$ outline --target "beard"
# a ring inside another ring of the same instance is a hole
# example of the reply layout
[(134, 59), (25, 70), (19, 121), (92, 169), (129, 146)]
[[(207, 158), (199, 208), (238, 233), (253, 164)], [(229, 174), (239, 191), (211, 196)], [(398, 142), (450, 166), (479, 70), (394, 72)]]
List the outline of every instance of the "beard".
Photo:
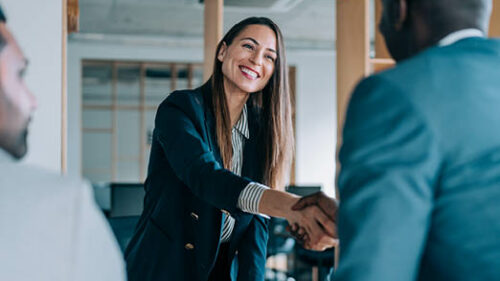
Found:
[(28, 128), (26, 127), (20, 134), (17, 145), (19, 148), (19, 149), (23, 151), (21, 157), (25, 155), (27, 151), (27, 142), (28, 132)]
[(10, 144), (8, 144), (4, 145), (4, 149), (16, 159), (20, 159), (24, 157), (26, 155), (27, 151), (27, 141), (28, 131), (27, 126), (23, 131), (19, 133), (13, 139), (15, 140)]
[(22, 130), (17, 132), (8, 139), (12, 140), (4, 145), (4, 149), (8, 152), (16, 159), (20, 159), (24, 157), (26, 155), (27, 151), (27, 146), (28, 128), (29, 122), (28, 120)]

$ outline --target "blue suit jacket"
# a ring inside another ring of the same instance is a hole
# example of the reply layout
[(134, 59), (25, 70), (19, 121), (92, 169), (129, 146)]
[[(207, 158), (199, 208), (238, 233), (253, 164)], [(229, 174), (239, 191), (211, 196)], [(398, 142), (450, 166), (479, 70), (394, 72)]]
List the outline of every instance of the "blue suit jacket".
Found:
[(259, 150), (259, 116), (257, 108), (248, 103), (248, 117), (250, 137), (245, 143), (242, 172), (242, 178), (223, 168), (214, 130), (214, 119), (211, 108), (211, 87), (209, 82), (197, 89), (173, 92), (159, 107), (157, 112), (147, 179), (145, 184), (146, 194), (143, 212), (134, 235), (125, 253), (129, 280), (174, 280), (206, 281), (214, 264), (220, 242), (223, 218), (229, 212), (236, 220), (229, 250), (230, 259), (236, 256), (233, 266), (233, 280), (244, 281), (264, 280), (266, 247), (268, 236), (267, 219), (240, 211), (236, 206), (240, 192), (252, 181), (260, 181), (262, 177), (261, 154)]
[(340, 198), (339, 227), (341, 254), (335, 280), (381, 280), (385, 281), (424, 280), (456, 281), (465, 280), (500, 280), (500, 41), (481, 38), (468, 38), (445, 47), (434, 47), (399, 64), (395, 68), (366, 79), (359, 84), (349, 105), (344, 132), (344, 143), (340, 153), (341, 171), (339, 179)]

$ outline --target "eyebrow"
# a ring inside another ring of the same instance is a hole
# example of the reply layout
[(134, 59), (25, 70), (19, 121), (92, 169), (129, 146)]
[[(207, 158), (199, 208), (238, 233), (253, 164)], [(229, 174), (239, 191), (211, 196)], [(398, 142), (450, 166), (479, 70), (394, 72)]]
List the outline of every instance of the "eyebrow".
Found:
[[(257, 45), (260, 45), (260, 43), (256, 40), (254, 38), (248, 37), (244, 37), (246, 38), (242, 38), (240, 41), (246, 40), (250, 40), (251, 41)], [(276, 50), (272, 49), (273, 48), (268, 48), (266, 49), (274, 53), (277, 53)]]

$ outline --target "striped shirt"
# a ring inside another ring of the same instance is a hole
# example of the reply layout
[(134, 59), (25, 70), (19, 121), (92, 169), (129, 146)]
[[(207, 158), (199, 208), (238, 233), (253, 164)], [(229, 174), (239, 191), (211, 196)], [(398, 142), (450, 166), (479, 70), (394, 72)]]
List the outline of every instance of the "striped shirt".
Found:
[[(245, 105), (238, 121), (232, 129), (232, 143), (233, 153), (231, 171), (235, 174), (241, 176), (243, 161), (243, 153), (245, 142), (249, 137), (249, 135), (247, 106)], [(262, 193), (269, 187), (258, 183), (253, 182), (248, 184), (239, 196), (237, 205), (242, 211), (254, 214), (258, 214), (258, 208)], [(221, 242), (228, 242), (234, 229), (235, 221), (233, 217), (227, 216), (223, 223), (223, 229), (221, 238)]]

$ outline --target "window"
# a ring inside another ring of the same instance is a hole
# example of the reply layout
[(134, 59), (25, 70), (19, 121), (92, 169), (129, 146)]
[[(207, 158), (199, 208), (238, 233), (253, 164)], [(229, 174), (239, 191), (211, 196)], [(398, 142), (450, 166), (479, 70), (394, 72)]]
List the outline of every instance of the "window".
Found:
[(82, 160), (83, 176), (94, 182), (141, 182), (145, 179), (154, 123), (154, 119), (158, 105), (174, 90), (199, 87), (202, 83), (202, 64), (162, 63), (140, 63), (120, 62), (84, 61), (83, 65), (82, 94)]

